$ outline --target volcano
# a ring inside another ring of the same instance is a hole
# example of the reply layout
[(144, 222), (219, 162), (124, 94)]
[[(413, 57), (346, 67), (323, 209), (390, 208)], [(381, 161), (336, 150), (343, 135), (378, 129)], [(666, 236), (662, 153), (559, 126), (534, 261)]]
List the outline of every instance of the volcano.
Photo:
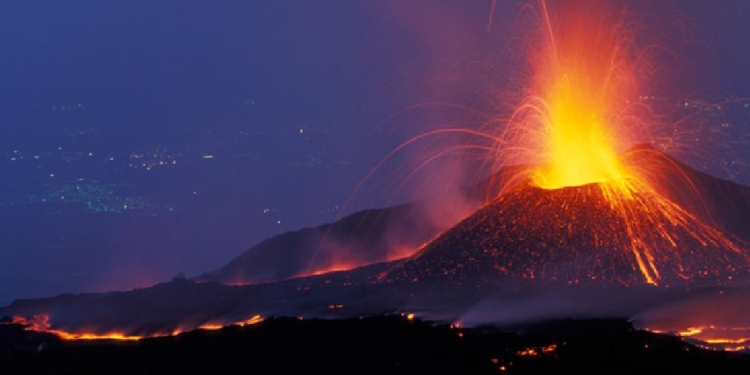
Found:
[(444, 233), (407, 261), (382, 276), (386, 280), (431, 280), (448, 276), (478, 286), (489, 284), (508, 286), (519, 282), (539, 285), (552, 284), (574, 285), (583, 284), (632, 286), (646, 284), (660, 284), (664, 286), (684, 286), (725, 284), (746, 276), (750, 270), (747, 241), (749, 228), (747, 214), (750, 207), (750, 192), (748, 188), (701, 173), (646, 145), (631, 148), (623, 157), (626, 163), (643, 167), (647, 174), (661, 173), (659, 177), (649, 177), (653, 184), (628, 191), (626, 196), (613, 198), (608, 183), (596, 183), (556, 189), (541, 188), (528, 181), (505, 192), (463, 221)]
[[(606, 190), (598, 184), (547, 190), (524, 183), (509, 191), (443, 234), (406, 262), (388, 272), (384, 278), (406, 280), (427, 280), (448, 277), (478, 286), (486, 284), (507, 285), (521, 281), (539, 284), (618, 284), (627, 286), (645, 284), (646, 280), (640, 272), (635, 246), (648, 247), (654, 255), (662, 285), (669, 286), (726, 283), (739, 276), (744, 276), (749, 269), (747, 255), (713, 229), (696, 219), (686, 226), (674, 221), (670, 212), (660, 210), (646, 211), (656, 199), (652, 193), (636, 194), (626, 207), (631, 217), (622, 216), (620, 207), (613, 207), (605, 195)], [(639, 232), (637, 241), (632, 240), (634, 224)]]
[[(747, 214), (750, 210), (750, 188), (703, 174), (651, 148), (642, 148), (632, 155), (643, 165), (667, 165), (659, 169), (664, 176), (680, 176), (687, 185), (681, 185), (672, 180), (648, 190), (639, 190), (625, 201), (613, 204), (601, 183), (555, 189), (544, 189), (527, 182), (510, 188), (409, 256), (393, 261), (369, 259), (372, 264), (349, 270), (252, 285), (236, 286), (182, 279), (132, 291), (95, 294), (67, 295), (42, 299), (18, 300), (0, 310), (0, 316), (45, 316), (45, 327), (63, 332), (81, 333), (92, 332), (134, 336), (162, 335), (207, 326), (219, 326), (250, 320), (257, 316), (347, 317), (391, 311), (430, 311), (447, 319), (455, 319), (483, 299), (502, 293), (545, 288), (580, 290), (630, 290), (650, 308), (663, 300), (643, 297), (643, 289), (653, 293), (685, 291), (685, 287), (713, 287), (739, 284), (748, 277)], [(486, 184), (479, 184), (477, 195), (485, 193)], [(687, 191), (701, 193), (700, 199), (694, 199)], [(709, 207), (713, 209), (701, 211), (696, 207)], [(356, 231), (368, 229), (357, 226)]]
[[(638, 193), (615, 210), (601, 183), (552, 190), (539, 188), (527, 181), (508, 191), (500, 192), (496, 181), (523, 173), (529, 167), (507, 167), (475, 186), (463, 190), (461, 200), (477, 211), (461, 220), (453, 209), (453, 227), (440, 226), (422, 219), (432, 206), (439, 205), (439, 199), (428, 199), (402, 205), (358, 212), (332, 223), (275, 236), (248, 250), (223, 267), (199, 277), (196, 281), (235, 284), (269, 282), (342, 270), (405, 258), (385, 279), (406, 281), (454, 276), (460, 279), (482, 279), (481, 283), (500, 283), (507, 285), (507, 280), (524, 280), (540, 284), (616, 283), (623, 285), (637, 285), (645, 281), (639, 276), (633, 246), (655, 249), (664, 268), (662, 285), (671, 286), (730, 281), (744, 272), (741, 266), (747, 262), (742, 247), (750, 240), (750, 188), (700, 172), (647, 145), (638, 145), (624, 154), (625, 161), (653, 175), (653, 189)], [(631, 239), (637, 230), (644, 244), (634, 244)]]

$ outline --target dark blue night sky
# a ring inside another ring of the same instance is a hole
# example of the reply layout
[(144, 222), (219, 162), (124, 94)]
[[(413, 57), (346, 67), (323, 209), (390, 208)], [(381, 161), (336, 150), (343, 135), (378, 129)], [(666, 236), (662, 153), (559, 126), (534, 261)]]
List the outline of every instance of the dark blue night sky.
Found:
[[(422, 183), (396, 189), (411, 166), (412, 149), (393, 158), (358, 191), (353, 189), (388, 152), (409, 137), (453, 122), (472, 120), (447, 108), (421, 109), (390, 117), (406, 107), (421, 103), (440, 102), (470, 105), (485, 94), (479, 88), (462, 86), (464, 67), (496, 64), (500, 46), (506, 45), (520, 1), (499, 1), (490, 33), (486, 29), (491, 0), (481, 1), (255, 1), (134, 0), (128, 1), (54, 1), (6, 0), (0, 6), (0, 96), (0, 260), (0, 306), (16, 298), (140, 287), (167, 280), (180, 271), (192, 276), (220, 266), (258, 242), (274, 234), (320, 224), (362, 208), (386, 205), (431, 193)], [(658, 12), (682, 11), (700, 46), (684, 56), (700, 68), (693, 100), (750, 96), (750, 4), (741, 0), (712, 3), (694, 0), (662, 4)], [(716, 174), (750, 184), (750, 168), (746, 167), (750, 115), (731, 114), (731, 153), (739, 156)]]

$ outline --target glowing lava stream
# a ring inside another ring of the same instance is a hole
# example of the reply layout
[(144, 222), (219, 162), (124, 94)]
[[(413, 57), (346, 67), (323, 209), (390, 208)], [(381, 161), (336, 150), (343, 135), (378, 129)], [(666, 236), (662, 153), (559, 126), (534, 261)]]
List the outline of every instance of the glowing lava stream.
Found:
[(702, 348), (711, 350), (734, 351), (745, 351), (750, 350), (750, 328), (746, 327), (721, 327), (710, 325), (711, 326), (693, 327), (689, 327), (679, 331), (674, 332), (663, 330), (645, 328), (648, 331), (661, 334), (670, 334), (685, 338), (689, 338), (693, 339), (695, 345)]
[[(136, 341), (147, 338), (175, 336), (179, 334), (190, 330), (176, 329), (170, 332), (147, 335), (127, 335), (123, 333), (117, 332), (98, 333), (86, 332), (80, 333), (61, 330), (51, 328), (48, 315), (35, 315), (29, 319), (24, 317), (16, 316), (12, 317), (11, 322), (1, 324), (15, 324), (23, 326), (24, 330), (49, 333), (57, 336), (63, 340), (106, 340), (129, 341)], [(229, 324), (213, 323), (206, 323), (193, 329), (206, 330), (218, 330), (228, 326), (246, 326), (262, 322), (263, 318), (259, 315), (255, 315), (247, 319)]]

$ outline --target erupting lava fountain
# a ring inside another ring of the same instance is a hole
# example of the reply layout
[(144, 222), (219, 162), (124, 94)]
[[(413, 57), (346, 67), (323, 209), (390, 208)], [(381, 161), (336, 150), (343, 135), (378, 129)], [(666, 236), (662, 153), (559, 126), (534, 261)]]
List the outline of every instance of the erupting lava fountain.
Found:
[[(623, 284), (688, 285), (699, 282), (724, 284), (748, 274), (747, 247), (684, 202), (702, 200), (701, 192), (679, 164), (648, 144), (654, 132), (665, 132), (671, 125), (658, 122), (646, 104), (636, 99), (659, 83), (658, 45), (644, 47), (638, 25), (627, 20), (628, 13), (612, 2), (596, 1), (541, 2), (533, 10), (540, 22), (539, 32), (528, 39), (528, 85), (509, 119), (493, 119), (479, 132), (465, 131), (496, 143), (490, 149), (493, 168), (511, 164), (523, 164), (531, 166), (500, 177), (504, 184), (484, 208), (438, 238), (404, 265), (390, 272), (391, 277), (415, 278), (479, 271), (489, 279), (500, 276), (575, 284), (586, 282)], [(678, 185), (683, 196), (674, 193)], [(501, 131), (492, 129), (501, 123)]]

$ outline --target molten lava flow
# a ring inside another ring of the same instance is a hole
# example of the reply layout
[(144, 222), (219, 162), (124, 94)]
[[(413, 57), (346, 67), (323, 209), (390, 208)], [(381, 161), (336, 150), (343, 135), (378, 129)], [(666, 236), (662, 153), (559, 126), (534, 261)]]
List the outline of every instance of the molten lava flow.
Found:
[[(40, 314), (28, 318), (20, 316), (13, 316), (10, 322), (0, 324), (11, 324), (24, 326), (24, 330), (49, 333), (57, 336), (63, 340), (106, 340), (129, 341), (137, 341), (145, 338), (175, 336), (190, 329), (175, 329), (170, 332), (162, 332), (145, 335), (130, 335), (119, 332), (96, 333), (92, 332), (73, 332), (57, 329), (52, 329), (48, 315)], [(259, 315), (255, 315), (247, 319), (228, 324), (218, 323), (205, 323), (192, 329), (211, 330), (218, 330), (228, 326), (246, 326), (262, 322), (263, 318)]]
[(254, 324), (262, 322), (263, 318), (259, 315), (255, 315), (245, 320), (239, 321), (230, 324), (216, 323), (205, 323), (199, 326), (198, 329), (207, 330), (218, 330), (223, 328), (227, 326), (245, 326)]
[(225, 327), (221, 324), (206, 323), (198, 327), (198, 329), (205, 330), (219, 330)]
[(690, 343), (707, 349), (731, 351), (742, 351), (750, 353), (750, 316), (747, 312), (750, 308), (750, 288), (744, 286), (698, 291), (687, 298), (667, 303), (639, 314), (633, 319), (635, 327), (656, 333), (675, 335)]
[(29, 331), (44, 332), (53, 334), (64, 340), (107, 340), (130, 341), (136, 341), (142, 339), (142, 336), (131, 335), (127, 335), (118, 332), (98, 333), (92, 333), (88, 332), (82, 333), (74, 333), (55, 329), (51, 329), (48, 315), (34, 315), (29, 319), (24, 317), (14, 316), (9, 324), (16, 324), (24, 326), (24, 329)]
[(359, 264), (353, 263), (348, 263), (341, 262), (337, 263), (334, 263), (326, 266), (326, 267), (315, 270), (308, 273), (303, 273), (294, 277), (305, 277), (321, 275), (336, 272), (347, 271), (351, 270), (360, 266)]
[(732, 351), (747, 350), (748, 345), (750, 345), (750, 328), (744, 327), (720, 327), (712, 325), (703, 327), (690, 327), (683, 331), (677, 332), (677, 336), (694, 338), (714, 347)]
[(711, 325), (698, 327), (688, 327), (676, 332), (667, 330), (645, 328), (649, 331), (661, 334), (672, 334), (687, 339), (692, 343), (702, 348), (713, 350), (733, 351), (737, 352), (741, 351), (745, 352), (750, 351), (750, 327), (726, 327)]

